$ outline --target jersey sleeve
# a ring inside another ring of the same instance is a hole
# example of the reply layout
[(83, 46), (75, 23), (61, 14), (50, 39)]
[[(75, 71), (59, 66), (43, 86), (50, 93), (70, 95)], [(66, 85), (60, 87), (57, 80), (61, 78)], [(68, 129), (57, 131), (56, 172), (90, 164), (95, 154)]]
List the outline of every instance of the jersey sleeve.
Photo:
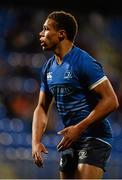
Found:
[(102, 66), (100, 62), (99, 62), (87, 53), (84, 56), (83, 61), (80, 61), (81, 64), (82, 62), (82, 67), (81, 65), (79, 66), (83, 68), (82, 69), (81, 73), (82, 72), (81, 78), (83, 78), (85, 85), (91, 90), (97, 86), (99, 84), (106, 80), (107, 78), (104, 71)]
[(46, 78), (47, 74), (46, 71), (47, 73), (47, 68), (46, 64), (44, 64), (41, 69), (41, 77), (40, 90), (41, 91), (45, 92), (49, 97), (52, 97), (52, 95), (50, 91), (49, 92), (49, 88), (47, 82), (47, 76)]

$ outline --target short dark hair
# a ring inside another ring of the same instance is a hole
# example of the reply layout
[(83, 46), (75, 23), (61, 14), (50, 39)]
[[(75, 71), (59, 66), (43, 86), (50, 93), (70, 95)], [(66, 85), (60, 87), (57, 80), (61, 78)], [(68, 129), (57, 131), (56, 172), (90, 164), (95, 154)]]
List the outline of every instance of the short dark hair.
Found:
[(66, 31), (67, 37), (70, 41), (74, 41), (76, 35), (78, 30), (78, 26), (77, 22), (75, 18), (72, 14), (62, 11), (53, 11), (53, 12), (49, 14), (47, 18), (52, 19), (56, 22), (56, 28), (59, 29), (64, 29)]

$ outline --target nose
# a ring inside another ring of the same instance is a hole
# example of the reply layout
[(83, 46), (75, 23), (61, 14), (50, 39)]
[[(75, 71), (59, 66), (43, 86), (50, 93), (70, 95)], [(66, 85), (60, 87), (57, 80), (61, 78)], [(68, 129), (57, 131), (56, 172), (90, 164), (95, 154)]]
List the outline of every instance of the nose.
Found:
[(39, 34), (40, 38), (42, 36), (44, 36), (44, 34), (43, 29)]

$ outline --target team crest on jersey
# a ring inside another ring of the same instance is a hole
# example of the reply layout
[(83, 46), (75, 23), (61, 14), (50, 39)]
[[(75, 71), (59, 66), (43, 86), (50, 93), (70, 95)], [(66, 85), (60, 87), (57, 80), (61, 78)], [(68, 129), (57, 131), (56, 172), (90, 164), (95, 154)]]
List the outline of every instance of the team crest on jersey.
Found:
[(71, 70), (67, 70), (64, 75), (64, 79), (72, 79), (72, 71)]
[(47, 78), (48, 80), (52, 80), (52, 72), (48, 72), (47, 74)]

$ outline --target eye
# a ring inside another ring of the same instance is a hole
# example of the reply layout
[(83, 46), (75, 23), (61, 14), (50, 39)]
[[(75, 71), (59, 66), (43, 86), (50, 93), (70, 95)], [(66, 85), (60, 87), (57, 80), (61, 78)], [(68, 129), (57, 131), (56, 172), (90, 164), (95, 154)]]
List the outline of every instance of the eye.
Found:
[(45, 26), (43, 27), (43, 31), (49, 30), (49, 28)]

